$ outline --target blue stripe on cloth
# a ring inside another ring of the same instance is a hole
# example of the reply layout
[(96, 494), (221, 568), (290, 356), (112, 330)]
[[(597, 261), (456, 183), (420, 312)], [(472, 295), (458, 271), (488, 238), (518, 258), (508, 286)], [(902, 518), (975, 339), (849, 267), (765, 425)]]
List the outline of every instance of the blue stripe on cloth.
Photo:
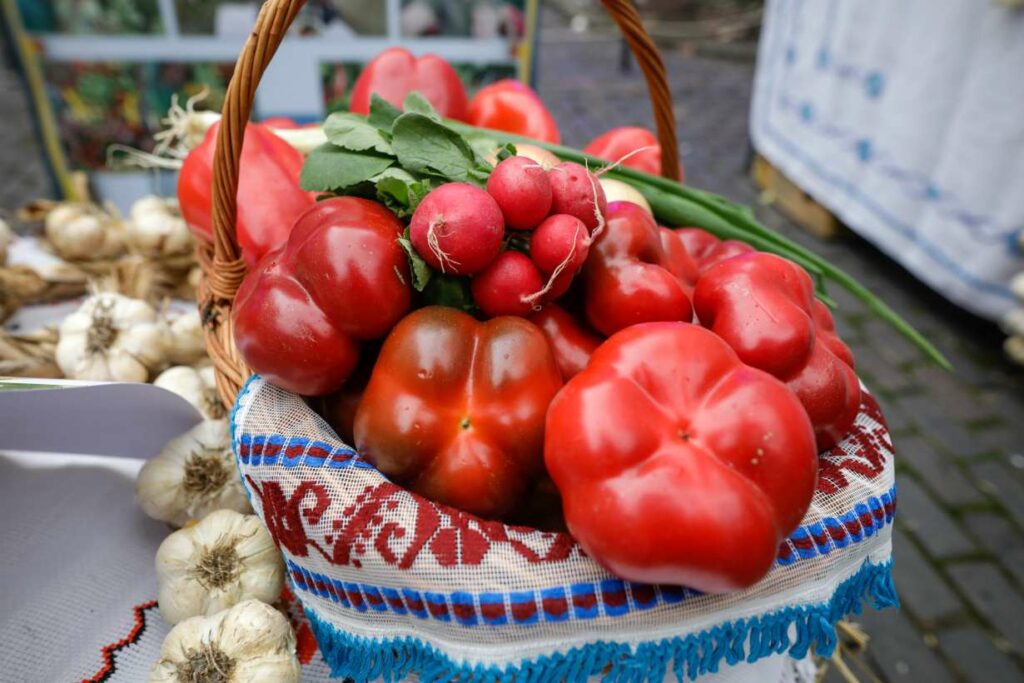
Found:
[(337, 447), (323, 441), (297, 436), (293, 436), (286, 439), (279, 435), (272, 435), (241, 433), (235, 454), (241, 462), (249, 467), (268, 466), (276, 465), (291, 468), (296, 467), (342, 469), (350, 467), (366, 469), (373, 469), (373, 465), (362, 459), (356, 451), (346, 446)]
[[(608, 578), (598, 583), (580, 583), (507, 593), (487, 592), (478, 594), (462, 591), (451, 593), (418, 593), (403, 588), (404, 601), (400, 599), (395, 588), (349, 583), (337, 593), (337, 600), (319, 586), (332, 583), (327, 577), (312, 574), (304, 567), (289, 558), (287, 568), (298, 590), (334, 600), (346, 608), (364, 612), (369, 609), (403, 615), (410, 613), (421, 619), (435, 619), (471, 628), (482, 625), (509, 626), (535, 624), (541, 620), (558, 623), (572, 619), (583, 620), (601, 617), (618, 617), (663, 605), (677, 604), (702, 593), (689, 588), (674, 586), (652, 586)], [(870, 538), (892, 521), (892, 516), (884, 512), (885, 508), (892, 509), (896, 494), (895, 487), (882, 496), (889, 502), (874, 497), (855, 505), (853, 510), (838, 517), (827, 517), (817, 522), (799, 527), (780, 547), (775, 563), (783, 567), (822, 556)], [(505, 611), (507, 602), (511, 615)]]
[[(828, 658), (837, 644), (835, 625), (850, 613), (860, 613), (863, 602), (870, 601), (877, 609), (900, 604), (891, 578), (891, 561), (877, 564), (865, 561), (857, 572), (839, 584), (828, 600), (810, 605), (789, 607), (747, 619), (725, 622), (695, 634), (632, 644), (601, 640), (549, 655), (500, 666), (457, 662), (426, 641), (411, 636), (378, 639), (355, 636), (335, 627), (308, 604), (303, 607), (324, 657), (334, 676), (351, 678), (358, 683), (374, 680), (399, 681), (415, 674), (423, 682), (467, 680), (507, 683), (526, 681), (533, 683), (556, 683), (587, 680), (591, 676), (603, 675), (604, 680), (642, 682), (662, 681), (667, 672), (674, 673), (680, 682), (742, 662), (755, 662), (763, 658), (786, 652), (800, 660), (813, 649), (816, 655)], [(795, 626), (796, 641), (790, 642), (789, 631)]]

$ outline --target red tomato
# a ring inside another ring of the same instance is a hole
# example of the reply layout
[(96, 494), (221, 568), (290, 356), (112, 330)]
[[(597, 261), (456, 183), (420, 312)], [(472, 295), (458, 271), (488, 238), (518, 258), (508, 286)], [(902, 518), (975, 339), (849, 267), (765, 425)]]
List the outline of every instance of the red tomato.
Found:
[(591, 331), (564, 309), (550, 302), (540, 311), (528, 318), (541, 329), (547, 338), (563, 378), (567, 381), (580, 372), (586, 367), (592, 354), (602, 341), (601, 337)]
[(819, 450), (830, 448), (850, 430), (860, 406), (860, 385), (853, 368), (853, 355), (836, 334), (831, 314), (814, 296), (813, 280), (802, 267), (776, 255), (754, 252), (723, 260), (703, 272), (694, 291), (694, 305), (700, 322), (728, 342), (745, 363), (768, 372), (788, 384), (802, 402), (815, 429)]
[[(297, 217), (315, 202), (315, 194), (303, 191), (299, 185), (299, 176), (305, 159), (302, 155), (262, 124), (249, 123), (245, 131), (240, 165), (237, 207), (237, 239), (247, 265), (251, 268), (267, 253), (285, 242)], [(201, 240), (212, 241), (212, 202), (213, 160), (220, 123), (211, 127), (202, 143), (187, 156), (180, 172), (177, 191), (182, 215), (192, 231)]]
[(483, 88), (476, 93), (469, 103), (468, 122), (475, 126), (508, 132), (546, 142), (558, 144), (561, 139), (556, 122), (535, 91), (525, 84), (510, 78), (496, 82)]
[(734, 591), (754, 584), (772, 568), (780, 542), (795, 529), (809, 507), (816, 482), (818, 462), (812, 428), (797, 398), (783, 383), (766, 373), (743, 364), (729, 346), (715, 334), (694, 324), (665, 322), (635, 325), (612, 336), (594, 352), (586, 369), (567, 383), (549, 407), (545, 435), (545, 463), (562, 496), (568, 528), (590, 556), (619, 576), (630, 581), (684, 585), (706, 592)]
[(467, 117), (467, 97), (463, 83), (452, 66), (440, 57), (430, 54), (417, 58), (406, 49), (396, 47), (385, 50), (367, 64), (358, 77), (351, 93), (350, 110), (356, 113), (369, 114), (371, 94), (375, 93), (399, 108), (409, 92), (418, 91), (431, 103), (441, 116), (464, 121)]
[(356, 449), (390, 478), (435, 501), (490, 518), (509, 512), (541, 473), (544, 421), (548, 405), (563, 382), (542, 332), (526, 319), (508, 316), (481, 322), (455, 309), (435, 306), (419, 309), (402, 320), (386, 340), (355, 416)]
[(674, 267), (664, 249), (658, 227), (649, 213), (638, 205), (628, 202), (613, 202), (608, 205), (606, 227), (593, 243), (583, 271), (586, 290), (585, 306), (588, 322), (605, 336), (636, 323), (659, 321), (689, 321), (692, 317), (692, 307), (684, 283), (673, 271)]
[[(598, 136), (583, 148), (583, 152), (611, 162), (621, 161), (622, 165), (655, 175), (661, 175), (661, 165), (662, 151), (656, 135), (646, 128), (630, 126), (614, 128)], [(683, 179), (683, 169), (680, 165), (680, 183)]]
[(350, 197), (336, 197), (319, 202), (299, 217), (286, 243), (266, 256), (246, 277), (237, 294), (233, 310), (234, 338), (240, 354), (252, 370), (287, 390), (304, 395), (322, 395), (337, 390), (351, 374), (359, 357), (359, 342), (384, 337), (408, 310), (411, 300), (410, 278), (407, 259), (397, 241), (405, 226), (382, 205), (369, 200)]

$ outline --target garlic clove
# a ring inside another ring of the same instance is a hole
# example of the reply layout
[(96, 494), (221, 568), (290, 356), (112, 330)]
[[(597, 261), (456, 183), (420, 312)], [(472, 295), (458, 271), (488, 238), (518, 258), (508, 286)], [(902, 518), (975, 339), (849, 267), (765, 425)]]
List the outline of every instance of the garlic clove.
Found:
[(1024, 302), (1024, 272), (1019, 272), (1010, 280), (1010, 288), (1019, 301)]
[(249, 659), (251, 654), (255, 652), (271, 653), (293, 651), (295, 646), (294, 633), (286, 618), (274, 608), (264, 603), (251, 600), (238, 605), (247, 608), (230, 610), (224, 614), (220, 627), (223, 634), (239, 633), (245, 636), (238, 638), (220, 638), (220, 644), (225, 654), (235, 659)]
[(301, 669), (295, 656), (288, 654), (279, 654), (275, 655), (266, 655), (259, 659), (239, 662), (233, 672), (234, 680), (250, 683), (283, 683), (300, 680)]
[(163, 364), (166, 353), (166, 330), (153, 308), (145, 302), (113, 293), (103, 293), (88, 297), (77, 310), (61, 323), (55, 356), (58, 365), (66, 376), (73, 379), (144, 382), (153, 371)]
[(144, 466), (145, 476), (140, 472), (136, 485), (136, 499), (142, 509), (148, 516), (165, 521), (176, 526), (182, 526), (188, 521), (190, 516), (184, 506), (177, 505), (177, 501), (181, 494), (179, 490), (185, 458), (182, 451), (182, 456), (162, 457), (150, 460)]
[(99, 260), (115, 257), (123, 251), (123, 243), (120, 222), (94, 205), (78, 203), (62, 203), (47, 214), (45, 219), (44, 230), (47, 239), (61, 257), (76, 260)]
[(283, 561), (269, 533), (255, 515), (243, 515), (230, 510), (218, 510), (206, 516), (197, 524), (171, 534), (159, 548), (156, 563), (160, 611), (170, 624), (200, 614), (212, 614), (245, 600), (256, 599), (272, 602), (280, 596), (284, 581)]
[(131, 210), (129, 219), (125, 224), (126, 239), (132, 248), (146, 255), (154, 256), (183, 254), (189, 251), (193, 245), (192, 235), (180, 213), (176, 200), (149, 196), (136, 201)]
[(5, 265), (7, 260), (8, 250), (13, 238), (13, 233), (7, 222), (1, 219), (0, 220), (0, 266)]
[(124, 349), (120, 349), (108, 355), (106, 366), (106, 376), (86, 377), (86, 379), (95, 379), (99, 380), (110, 379), (125, 382), (145, 383), (149, 376), (149, 369), (140, 359), (140, 355)]
[(244, 513), (252, 511), (241, 483), (231, 450), (229, 428), (225, 420), (206, 420), (184, 434), (169, 441), (158, 456), (148, 461), (139, 473), (136, 483), (136, 499), (146, 514), (152, 517), (181, 527), (191, 519), (201, 518), (219, 508)]
[(298, 683), (302, 671), (295, 653), (296, 641), (294, 633), (286, 617), (274, 608), (255, 600), (248, 600), (210, 617), (195, 617), (182, 621), (171, 630), (161, 647), (160, 656), (150, 673), (149, 683), (213, 683)]
[(164, 371), (154, 381), (154, 385), (159, 386), (181, 396), (194, 406), (208, 419), (219, 419), (225, 417), (227, 412), (217, 392), (213, 367), (209, 366), (197, 369), (185, 366), (175, 366)]
[(169, 334), (168, 357), (173, 364), (189, 365), (197, 362), (206, 357), (205, 338), (198, 309), (194, 309), (172, 320), (169, 326)]

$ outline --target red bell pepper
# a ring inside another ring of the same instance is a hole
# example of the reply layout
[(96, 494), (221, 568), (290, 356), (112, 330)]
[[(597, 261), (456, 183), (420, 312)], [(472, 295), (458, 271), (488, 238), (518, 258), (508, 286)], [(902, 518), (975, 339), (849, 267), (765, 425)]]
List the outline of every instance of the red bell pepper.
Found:
[(418, 58), (406, 49), (395, 47), (384, 50), (364, 67), (353, 86), (349, 106), (351, 111), (360, 114), (369, 114), (371, 95), (375, 93), (399, 108), (410, 92), (417, 91), (427, 99), (442, 117), (465, 121), (467, 116), (468, 98), (463, 84), (454, 68), (442, 58), (430, 53)]
[(683, 283), (673, 271), (674, 266), (663, 247), (658, 227), (649, 213), (639, 206), (630, 202), (611, 202), (608, 207), (605, 229), (591, 245), (589, 257), (584, 267), (585, 308), (588, 321), (599, 332), (609, 335), (632, 324), (655, 321), (691, 321), (692, 308)]
[(285, 389), (304, 395), (323, 395), (338, 389), (352, 372), (359, 357), (359, 343), (385, 336), (409, 309), (411, 298), (410, 277), (407, 259), (397, 241), (405, 226), (387, 209), (376, 201), (340, 196), (317, 203), (298, 218), (286, 244), (266, 256), (244, 279), (236, 297), (233, 313), (234, 337), (240, 354), (252, 370)]
[(538, 326), (547, 338), (563, 379), (567, 381), (585, 368), (593, 352), (602, 343), (602, 338), (590, 331), (563, 308), (553, 303), (548, 303), (541, 310), (530, 316), (529, 320)]
[(664, 267), (672, 273), (680, 282), (688, 297), (692, 298), (693, 289), (699, 277), (699, 267), (691, 256), (683, 242), (672, 229), (659, 226), (659, 233), (663, 249), (665, 253)]
[[(299, 177), (304, 160), (304, 156), (261, 124), (251, 123), (246, 126), (241, 157), (237, 201), (236, 236), (246, 264), (251, 268), (267, 253), (285, 242), (298, 215), (315, 203), (315, 194), (303, 191), (299, 185)], [(212, 241), (212, 201), (213, 161), (220, 122), (211, 127), (202, 143), (188, 154), (180, 171), (177, 192), (182, 215), (192, 231), (201, 241)]]
[(504, 79), (487, 86), (478, 91), (471, 100), (469, 105), (468, 122), (475, 126), (508, 132), (542, 141), (556, 144), (561, 141), (560, 134), (554, 118), (535, 91), (525, 84), (511, 79)]
[(813, 281), (801, 267), (783, 258), (771, 254), (755, 252), (722, 261), (702, 274), (694, 293), (694, 304), (700, 323), (715, 332), (734, 348), (744, 362), (767, 372), (787, 383), (803, 404), (814, 426), (819, 449), (831, 448), (849, 430), (860, 406), (860, 388), (849, 349), (836, 335), (831, 315), (822, 303), (815, 301)]
[(548, 409), (544, 461), (562, 495), (566, 521), (571, 532), (590, 556), (620, 577), (633, 581), (685, 585), (708, 593), (744, 589), (759, 580), (773, 565), (780, 542), (795, 529), (809, 507), (818, 472), (812, 428), (798, 400), (784, 384), (762, 371), (744, 365), (726, 343), (711, 332), (689, 323), (651, 323), (631, 327), (612, 336), (594, 353), (587, 368), (567, 383)]
[(481, 322), (455, 309), (437, 306), (420, 309), (403, 318), (385, 342), (355, 418), (356, 449), (391, 479), (428, 498), (487, 518), (509, 513), (542, 471), (544, 420), (549, 403), (563, 383), (542, 331), (525, 319), (508, 316)]
[[(660, 175), (662, 151), (656, 135), (645, 127), (625, 126), (611, 129), (592, 140), (582, 151), (587, 154), (612, 162), (621, 161), (622, 165), (655, 175)], [(683, 169), (680, 165), (680, 183), (683, 179)]]
[(353, 372), (339, 389), (329, 395), (309, 398), (306, 400), (314, 409), (331, 426), (345, 444), (354, 444), (354, 422), (356, 413), (375, 363), (378, 349), (364, 347), (361, 350), (359, 362)]
[(673, 231), (677, 238), (681, 242), (701, 273), (721, 261), (734, 256), (755, 251), (749, 244), (735, 240), (722, 240), (710, 233), (699, 228), (678, 228)]

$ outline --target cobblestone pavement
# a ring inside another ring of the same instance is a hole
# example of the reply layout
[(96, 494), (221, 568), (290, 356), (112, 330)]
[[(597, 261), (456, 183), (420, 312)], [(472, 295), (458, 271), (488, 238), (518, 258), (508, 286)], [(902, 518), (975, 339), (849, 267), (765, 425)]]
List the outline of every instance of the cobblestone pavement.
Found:
[[(758, 216), (765, 224), (817, 251), (856, 277), (922, 331), (957, 367), (952, 375), (928, 364), (895, 332), (866, 313), (854, 299), (835, 287), (830, 290), (841, 306), (837, 317), (842, 335), (853, 348), (861, 375), (882, 403), (897, 447), (899, 504), (894, 537), (896, 581), (904, 609), (865, 613), (859, 620), (871, 634), (870, 664), (883, 681), (1024, 681), (1024, 373), (1002, 360), (998, 331), (946, 303), (865, 242), (853, 236), (825, 243), (796, 228), (771, 207), (757, 206)], [(745, 174), (749, 160), (747, 125), (753, 66), (665, 53), (677, 107), (681, 152), (688, 183), (755, 206), (759, 197)], [(616, 125), (652, 125), (653, 119), (640, 70), (624, 74), (619, 69), (620, 46), (616, 40), (580, 42), (561, 32), (548, 31), (544, 35), (539, 58), (539, 90), (560, 123), (566, 144), (580, 148), (601, 131)], [(826, 680), (842, 680), (832, 672)]]

